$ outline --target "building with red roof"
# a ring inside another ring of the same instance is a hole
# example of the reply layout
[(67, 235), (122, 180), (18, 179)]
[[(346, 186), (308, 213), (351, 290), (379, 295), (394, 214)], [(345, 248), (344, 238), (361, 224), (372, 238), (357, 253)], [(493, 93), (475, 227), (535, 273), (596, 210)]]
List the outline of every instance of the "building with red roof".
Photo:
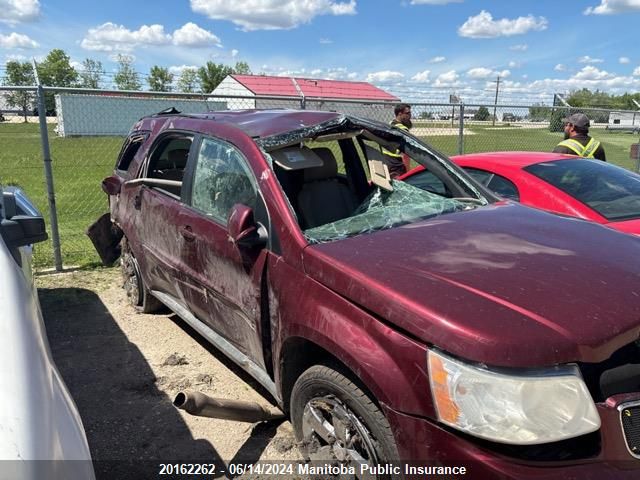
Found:
[(389, 121), (393, 116), (393, 105), (400, 102), (399, 98), (367, 82), (353, 82), (349, 81), (256, 75), (245, 75), (233, 74), (226, 77), (211, 94), (216, 101), (226, 101), (228, 109), (279, 108), (299, 108), (338, 111), (367, 117), (381, 121)]

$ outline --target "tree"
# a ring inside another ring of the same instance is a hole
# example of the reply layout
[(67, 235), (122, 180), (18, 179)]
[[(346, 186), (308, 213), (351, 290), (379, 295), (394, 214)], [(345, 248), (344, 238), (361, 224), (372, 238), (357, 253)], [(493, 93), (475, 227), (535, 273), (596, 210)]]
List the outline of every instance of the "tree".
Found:
[[(8, 61), (6, 64), (6, 72), (5, 85), (27, 86), (36, 84), (32, 65), (28, 62), (21, 63), (17, 61)], [(8, 106), (19, 108), (23, 114), (25, 124), (27, 121), (27, 111), (31, 109), (34, 101), (34, 95), (32, 92), (20, 91), (15, 91), (9, 93), (5, 98)]]
[(101, 88), (101, 82), (105, 72), (102, 63), (99, 61), (87, 58), (82, 62), (82, 69), (80, 72), (80, 81), (79, 85), (83, 88), (97, 89)]
[(175, 76), (166, 68), (155, 65), (151, 68), (148, 80), (147, 80), (151, 91), (166, 92), (171, 91), (171, 85)]
[(177, 87), (179, 91), (187, 93), (192, 93), (197, 91), (199, 86), (199, 79), (198, 70), (194, 68), (184, 68), (177, 82)]
[(552, 108), (541, 104), (535, 104), (529, 108), (529, 120), (533, 122), (544, 121), (549, 120), (551, 116)]
[(41, 85), (55, 87), (71, 87), (76, 86), (78, 79), (78, 74), (74, 67), (70, 64), (70, 58), (62, 49), (52, 49), (43, 62), (38, 65), (38, 75)]
[(235, 74), (251, 75), (252, 73), (250, 68), (247, 62), (241, 61), (236, 63), (233, 69)]
[(215, 64), (214, 62), (208, 61), (205, 66), (198, 68), (198, 74), (203, 92), (210, 93), (219, 85), (226, 76), (234, 73), (233, 68), (222, 64)]
[[(38, 78), (41, 85), (52, 87), (73, 87), (77, 85), (78, 79), (78, 74), (74, 67), (71, 67), (70, 58), (62, 49), (52, 49), (45, 59), (37, 67)], [(55, 114), (55, 101), (53, 92), (47, 92), (45, 95), (45, 107), (47, 115), (51, 115)]]
[(141, 83), (138, 74), (134, 69), (132, 65), (133, 63), (133, 58), (127, 55), (118, 54), (117, 60), (118, 64), (118, 70), (114, 77), (114, 81), (118, 90), (141, 90)]
[(570, 109), (556, 109), (551, 113), (549, 127), (549, 132), (560, 132), (564, 130), (564, 124), (563, 119), (567, 117), (570, 113)]
[(485, 106), (481, 106), (478, 110), (474, 115), (474, 120), (483, 121), (484, 121), (488, 120), (490, 116), (490, 112), (489, 111)]

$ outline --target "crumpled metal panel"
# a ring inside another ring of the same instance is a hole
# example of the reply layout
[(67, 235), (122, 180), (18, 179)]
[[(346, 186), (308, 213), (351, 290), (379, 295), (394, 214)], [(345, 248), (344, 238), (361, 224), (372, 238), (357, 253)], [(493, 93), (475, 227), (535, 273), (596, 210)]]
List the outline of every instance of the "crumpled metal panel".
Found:
[(420, 219), (429, 218), (445, 213), (449, 213), (465, 209), (466, 205), (459, 201), (447, 198), (422, 190), (400, 181), (392, 180), (393, 191), (387, 191), (377, 187), (357, 208), (350, 217), (320, 226), (305, 230), (305, 235), (310, 243), (318, 243), (334, 241), (357, 235), (394, 227)]

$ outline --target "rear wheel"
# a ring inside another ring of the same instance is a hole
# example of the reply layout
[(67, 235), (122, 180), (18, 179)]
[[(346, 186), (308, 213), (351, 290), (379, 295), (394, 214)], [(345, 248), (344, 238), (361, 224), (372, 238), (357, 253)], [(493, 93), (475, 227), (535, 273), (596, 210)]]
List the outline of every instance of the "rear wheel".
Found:
[(143, 313), (153, 313), (163, 309), (163, 304), (157, 299), (150, 294), (144, 284), (137, 261), (131, 252), (125, 238), (123, 241), (121, 260), (121, 269), (123, 280), (123, 286), (130, 304), (139, 311)]
[(371, 397), (346, 376), (339, 371), (328, 366), (316, 365), (305, 371), (297, 380), (291, 393), (291, 418), (297, 438), (301, 445), (305, 458), (319, 464), (354, 466), (355, 478), (391, 478), (383, 474), (375, 475), (367, 474), (371, 469), (364, 469), (365, 475), (361, 474), (363, 466), (368, 465), (372, 467), (398, 462), (399, 456), (390, 426), (387, 420)]

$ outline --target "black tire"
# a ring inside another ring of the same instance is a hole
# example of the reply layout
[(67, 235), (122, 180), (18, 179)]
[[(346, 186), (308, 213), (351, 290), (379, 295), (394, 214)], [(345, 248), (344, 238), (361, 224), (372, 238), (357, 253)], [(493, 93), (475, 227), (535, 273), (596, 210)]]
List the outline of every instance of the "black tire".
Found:
[[(324, 365), (316, 365), (303, 372), (292, 389), (290, 405), (291, 421), (305, 459), (325, 463), (352, 465), (358, 470), (363, 460), (371, 465), (398, 464), (399, 455), (390, 425), (372, 397), (366, 393), (353, 381), (338, 370)], [(332, 426), (334, 432), (333, 443), (327, 441), (327, 422)], [(313, 421), (320, 414), (325, 421), (321, 424)], [(387, 475), (379, 475), (375, 478), (391, 478)], [(346, 434), (340, 434), (341, 426)], [(317, 432), (313, 426), (319, 427)], [(350, 441), (345, 443), (345, 437)]]
[(145, 285), (141, 275), (138, 263), (129, 248), (126, 239), (123, 239), (122, 245), (121, 264), (121, 271), (123, 279), (123, 286), (130, 304), (138, 311), (142, 313), (154, 313), (163, 310), (165, 307), (159, 300), (151, 295)]

